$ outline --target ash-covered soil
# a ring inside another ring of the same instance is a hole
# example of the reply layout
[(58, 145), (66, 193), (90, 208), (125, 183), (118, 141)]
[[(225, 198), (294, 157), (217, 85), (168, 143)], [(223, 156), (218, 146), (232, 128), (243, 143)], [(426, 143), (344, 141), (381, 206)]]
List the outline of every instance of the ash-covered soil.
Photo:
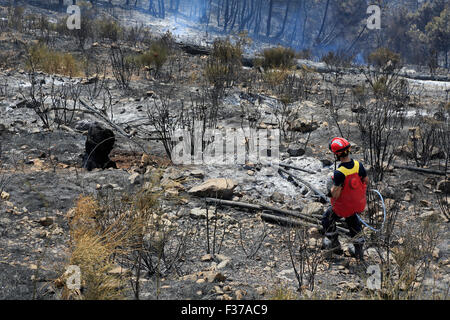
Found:
[[(153, 97), (168, 98), (172, 108), (180, 107), (180, 100), (189, 103), (190, 96), (200, 95), (199, 84), (191, 80), (190, 74), (204, 67), (206, 57), (199, 55), (190, 55), (181, 51), (176, 54), (181, 66), (173, 79), (132, 79), (130, 91), (122, 91), (111, 78), (106, 82), (111, 98), (107, 116), (114, 114), (112, 121), (132, 138), (126, 137), (97, 115), (78, 105), (70, 124), (44, 128), (36, 112), (26, 104), (31, 83), (24, 66), (0, 70), (0, 143), (1, 149), (0, 190), (4, 192), (0, 205), (0, 299), (59, 299), (61, 293), (54, 282), (64, 271), (69, 255), (69, 213), (79, 195), (92, 195), (99, 198), (134, 195), (150, 181), (156, 170), (161, 169), (163, 173), (161, 184), (169, 189), (162, 198), (162, 208), (169, 220), (184, 229), (189, 228), (196, 230), (176, 271), (170, 272), (161, 279), (144, 272), (141, 276), (140, 299), (274, 299), (283, 288), (281, 298), (305, 298), (332, 299), (341, 298), (364, 299), (374, 293), (367, 290), (367, 266), (381, 263), (368, 229), (364, 263), (357, 261), (348, 253), (349, 237), (341, 236), (345, 255), (323, 258), (320, 248), (322, 237), (318, 228), (308, 226), (306, 246), (309, 255), (319, 257), (313, 291), (305, 290), (298, 294), (298, 280), (295, 273), (300, 268), (298, 252), (294, 253), (294, 266), (290, 255), (288, 234), (294, 229), (265, 222), (260, 218), (264, 210), (250, 210), (227, 206), (216, 206), (187, 192), (193, 187), (213, 178), (230, 178), (236, 183), (231, 199), (235, 201), (267, 205), (313, 216), (321, 215), (327, 206), (310, 192), (270, 167), (253, 163), (230, 165), (205, 164), (197, 165), (172, 165), (168, 160), (162, 145), (148, 121), (148, 112), (152, 112)], [(310, 90), (307, 98), (294, 102), (304, 123), (314, 122), (313, 129), (297, 133), (291, 142), (282, 141), (280, 148), (280, 162), (312, 170), (315, 174), (290, 170), (326, 194), (326, 183), (333, 169), (333, 158), (328, 149), (328, 142), (342, 130), (354, 145), (352, 155), (355, 159), (365, 161), (355, 114), (346, 103), (339, 111), (338, 128), (326, 104), (328, 89), (346, 91), (365, 81), (364, 75), (344, 74), (336, 89), (334, 76), (313, 72), (309, 80)], [(448, 220), (441, 214), (436, 189), (443, 177), (390, 168), (380, 188), (387, 204), (397, 201), (399, 206), (396, 233), (430, 219), (438, 232), (437, 244), (426, 262), (430, 264), (424, 277), (415, 281), (414, 285), (421, 288), (421, 298), (448, 298), (449, 281), (449, 246), (450, 232)], [(275, 112), (280, 102), (268, 92), (249, 92), (248, 88), (240, 85), (228, 89), (220, 105), (218, 128), (239, 128), (242, 124), (242, 105), (259, 114), (259, 129), (275, 129), (277, 123)], [(117, 140), (110, 157), (119, 168), (88, 171), (81, 166), (87, 132), (86, 126), (95, 121), (114, 130)], [(412, 124), (417, 111), (434, 117), (446, 101), (450, 82), (408, 80), (421, 99), (408, 110), (407, 123)], [(50, 95), (52, 88), (67, 85), (80, 86), (82, 98), (89, 99), (87, 79), (39, 74), (42, 89)], [(1, 35), (2, 50), (18, 51), (13, 34)], [(99, 44), (88, 49), (107, 62), (108, 44)], [(57, 39), (56, 46), (70, 48), (73, 43), (68, 39)], [(394, 248), (405, 242), (404, 234), (397, 234), (393, 243)], [(104, 100), (90, 97), (89, 105), (101, 106)], [(442, 158), (433, 163), (432, 169), (441, 169)], [(166, 32), (163, 21), (159, 21), (160, 33)], [(143, 13), (137, 13), (132, 17), (141, 21)], [(406, 164), (405, 159), (398, 156), (398, 164)], [(32, 36), (22, 35), (23, 41), (31, 40)], [(134, 298), (131, 290), (126, 287), (130, 299)], [(259, 71), (244, 67), (247, 73)], [(39, 11), (54, 15), (43, 8)], [(145, 151), (150, 157), (142, 157)]]

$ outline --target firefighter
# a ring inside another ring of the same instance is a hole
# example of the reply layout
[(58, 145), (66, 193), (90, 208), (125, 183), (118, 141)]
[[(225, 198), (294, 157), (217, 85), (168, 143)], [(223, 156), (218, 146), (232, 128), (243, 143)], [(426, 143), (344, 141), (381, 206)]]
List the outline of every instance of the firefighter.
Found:
[(330, 150), (334, 153), (336, 160), (340, 162), (339, 166), (334, 172), (332, 177), (331, 196), (331, 206), (324, 213), (322, 219), (322, 224), (324, 233), (323, 248), (328, 249), (337, 254), (343, 253), (338, 237), (336, 223), (339, 219), (344, 218), (349, 229), (349, 236), (352, 238), (353, 246), (349, 252), (359, 260), (363, 260), (363, 249), (364, 239), (359, 235), (362, 230), (361, 222), (356, 214), (364, 211), (366, 204), (366, 190), (369, 180), (363, 164), (351, 158), (350, 153), (351, 145), (345, 138), (337, 137), (332, 139), (329, 145)]

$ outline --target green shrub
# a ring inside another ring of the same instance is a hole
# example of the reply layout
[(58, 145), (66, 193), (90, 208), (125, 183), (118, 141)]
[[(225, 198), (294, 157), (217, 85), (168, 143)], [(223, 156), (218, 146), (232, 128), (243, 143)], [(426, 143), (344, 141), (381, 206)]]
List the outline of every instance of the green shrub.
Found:
[(372, 88), (375, 95), (378, 96), (386, 95), (388, 92), (388, 78), (383, 76), (384, 77), (381, 77), (374, 82)]
[(59, 74), (69, 76), (76, 76), (80, 74), (80, 67), (78, 61), (69, 53), (64, 53), (58, 52), (51, 50), (44, 44), (37, 44), (28, 49), (28, 55), (27, 68), (33, 70), (39, 70), (49, 74)]
[(228, 39), (216, 39), (213, 45), (213, 49), (205, 68), (205, 76), (209, 82), (213, 84), (217, 87), (224, 85), (229, 86), (238, 76), (242, 66), (242, 52), (241, 41), (234, 44)]
[(232, 44), (229, 39), (218, 39), (214, 41), (213, 48), (212, 57), (219, 62), (223, 64), (230, 65), (240, 65), (242, 56), (242, 49), (240, 43)]
[(161, 41), (156, 41), (150, 46), (149, 50), (144, 53), (137, 58), (138, 62), (141, 66), (148, 66), (146, 67), (154, 66), (156, 70), (156, 73), (160, 73), (159, 72), (168, 59), (169, 51), (168, 47)]
[(264, 58), (262, 67), (269, 69), (272, 68), (278, 68), (287, 69), (291, 68), (294, 64), (294, 59), (296, 55), (294, 50), (290, 48), (286, 48), (279, 46), (281, 47), (272, 48), (264, 50), (263, 54)]
[(381, 47), (377, 49), (371, 53), (369, 54), (368, 59), (367, 59), (369, 63), (375, 67), (379, 68), (383, 68), (389, 67), (393, 69), (397, 69), (401, 67), (401, 58), (400, 54), (394, 52), (386, 48)]
[(99, 33), (99, 37), (105, 39), (109, 39), (113, 41), (117, 41), (121, 36), (123, 34), (123, 30), (119, 23), (110, 18), (106, 18), (104, 19), (99, 19), (96, 21), (98, 33)]

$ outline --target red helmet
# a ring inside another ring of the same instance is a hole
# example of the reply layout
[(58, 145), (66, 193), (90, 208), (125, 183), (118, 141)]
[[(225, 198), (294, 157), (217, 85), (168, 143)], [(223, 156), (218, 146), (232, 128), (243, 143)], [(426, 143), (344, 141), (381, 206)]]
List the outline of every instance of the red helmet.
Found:
[(331, 150), (334, 154), (339, 155), (344, 152), (350, 148), (350, 144), (346, 139), (339, 137), (337, 137), (332, 139), (329, 145), (330, 150)]

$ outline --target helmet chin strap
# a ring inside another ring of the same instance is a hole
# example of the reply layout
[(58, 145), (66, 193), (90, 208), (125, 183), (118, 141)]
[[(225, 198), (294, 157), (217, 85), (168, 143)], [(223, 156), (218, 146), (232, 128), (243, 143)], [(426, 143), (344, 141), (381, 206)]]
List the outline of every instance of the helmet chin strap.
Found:
[(339, 155), (335, 154), (334, 153), (335, 157), (334, 166), (334, 170), (336, 170), (337, 165), (337, 161), (340, 161), (340, 159), (345, 157), (349, 155), (349, 150), (348, 150), (343, 153)]

